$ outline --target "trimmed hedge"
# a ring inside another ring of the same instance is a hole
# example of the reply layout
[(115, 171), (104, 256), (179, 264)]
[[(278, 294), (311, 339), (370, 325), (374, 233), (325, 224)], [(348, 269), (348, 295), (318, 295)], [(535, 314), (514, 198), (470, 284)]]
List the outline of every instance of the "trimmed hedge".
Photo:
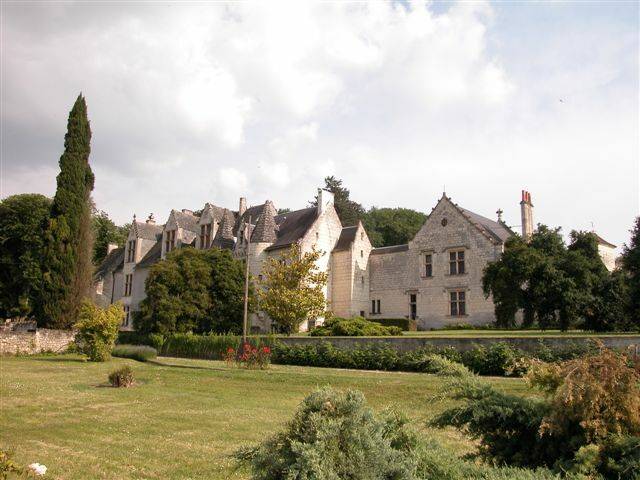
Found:
[(417, 324), (416, 320), (411, 319), (407, 318), (382, 318), (378, 319), (376, 318), (372, 318), (371, 321), (378, 323), (384, 326), (393, 326), (401, 328), (402, 331), (417, 331)]
[(486, 346), (478, 346), (463, 353), (452, 347), (425, 347), (414, 351), (402, 353), (386, 344), (367, 344), (359, 345), (352, 349), (341, 349), (334, 346), (329, 342), (324, 342), (302, 345), (286, 345), (278, 342), (273, 349), (272, 363), (305, 366), (394, 371), (403, 371), (429, 373), (436, 373), (433, 359), (435, 355), (463, 365), (473, 372), (480, 375), (501, 376), (523, 376), (526, 372), (531, 360), (537, 359), (549, 362), (560, 361), (581, 356), (592, 352), (597, 348), (595, 344), (587, 345), (581, 344), (567, 345), (561, 348), (552, 348), (542, 343), (540, 347), (533, 353), (524, 352), (503, 341)]
[(324, 324), (311, 330), (310, 336), (385, 336), (402, 335), (401, 329), (396, 326), (384, 326), (376, 322), (370, 321), (362, 317), (356, 317), (347, 319), (343, 318), (336, 317), (326, 320)]
[[(164, 338), (161, 350), (161, 355), (165, 356), (189, 358), (217, 360), (223, 359), (223, 355), (231, 348), (237, 351), (241, 345), (242, 337), (234, 335), (227, 335), (209, 334), (205, 335), (187, 334), (178, 333), (170, 335)], [(273, 348), (275, 342), (275, 338), (271, 336), (253, 336), (248, 338), (248, 342), (253, 346), (258, 347), (266, 346)]]
[(144, 362), (157, 357), (157, 352), (155, 348), (145, 345), (130, 345), (122, 344), (115, 347), (112, 352), (112, 356), (122, 358), (128, 358)]

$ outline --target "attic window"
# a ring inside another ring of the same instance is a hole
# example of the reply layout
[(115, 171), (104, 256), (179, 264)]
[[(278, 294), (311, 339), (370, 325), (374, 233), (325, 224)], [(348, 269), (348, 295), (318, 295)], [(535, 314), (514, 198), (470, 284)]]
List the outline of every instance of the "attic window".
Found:
[(315, 233), (316, 241), (320, 240), (319, 239), (319, 232), (317, 232)]
[(448, 223), (448, 222), (447, 218), (444, 218), (441, 220), (441, 224), (444, 228)]
[(364, 240), (364, 232), (361, 232), (360, 235), (361, 241)]

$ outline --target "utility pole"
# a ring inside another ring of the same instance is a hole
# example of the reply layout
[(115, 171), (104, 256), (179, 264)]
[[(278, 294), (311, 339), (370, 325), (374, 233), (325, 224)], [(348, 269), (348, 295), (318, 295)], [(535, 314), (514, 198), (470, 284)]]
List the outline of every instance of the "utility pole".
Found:
[(248, 317), (248, 303), (249, 281), (249, 248), (251, 231), (251, 216), (248, 216), (248, 222), (246, 240), (245, 267), (245, 275), (244, 298), (243, 327), (243, 334), (242, 343), (243, 345), (247, 343)]

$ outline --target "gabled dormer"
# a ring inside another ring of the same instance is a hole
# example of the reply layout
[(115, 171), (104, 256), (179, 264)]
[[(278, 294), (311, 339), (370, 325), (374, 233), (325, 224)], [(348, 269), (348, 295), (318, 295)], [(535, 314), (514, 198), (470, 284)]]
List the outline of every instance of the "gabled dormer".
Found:
[(157, 241), (163, 230), (163, 225), (156, 225), (153, 215), (151, 213), (145, 222), (138, 222), (134, 213), (134, 215), (124, 249), (124, 262), (134, 264), (140, 261)]
[(200, 249), (207, 249), (211, 247), (224, 213), (224, 208), (219, 207), (209, 203), (206, 203), (198, 222), (198, 236), (196, 242), (196, 247)]
[(194, 215), (192, 211), (184, 209), (180, 211), (176, 210), (172, 210), (163, 231), (162, 238), (162, 258), (164, 259), (168, 253), (181, 246), (191, 244), (196, 238), (199, 232), (198, 217)]

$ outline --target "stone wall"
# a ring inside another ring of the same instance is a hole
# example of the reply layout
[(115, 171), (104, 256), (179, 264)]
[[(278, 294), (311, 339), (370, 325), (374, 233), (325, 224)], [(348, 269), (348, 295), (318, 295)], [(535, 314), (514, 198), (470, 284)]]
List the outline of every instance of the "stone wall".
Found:
[(39, 329), (34, 332), (4, 331), (0, 331), (0, 355), (33, 354), (44, 352), (51, 352), (60, 353), (66, 350), (74, 340), (76, 332), (64, 330)]
[(359, 346), (368, 345), (387, 345), (401, 352), (413, 351), (427, 346), (442, 347), (450, 346), (462, 351), (471, 349), (478, 345), (486, 346), (499, 342), (505, 342), (525, 351), (536, 350), (541, 340), (546, 345), (553, 348), (572, 343), (583, 343), (599, 339), (606, 347), (620, 349), (634, 348), (640, 355), (640, 335), (624, 336), (602, 336), (596, 337), (574, 336), (550, 337), (481, 337), (469, 338), (447, 337), (283, 337), (278, 340), (288, 345), (305, 345), (323, 342), (328, 342), (338, 348), (347, 349), (353, 349)]

